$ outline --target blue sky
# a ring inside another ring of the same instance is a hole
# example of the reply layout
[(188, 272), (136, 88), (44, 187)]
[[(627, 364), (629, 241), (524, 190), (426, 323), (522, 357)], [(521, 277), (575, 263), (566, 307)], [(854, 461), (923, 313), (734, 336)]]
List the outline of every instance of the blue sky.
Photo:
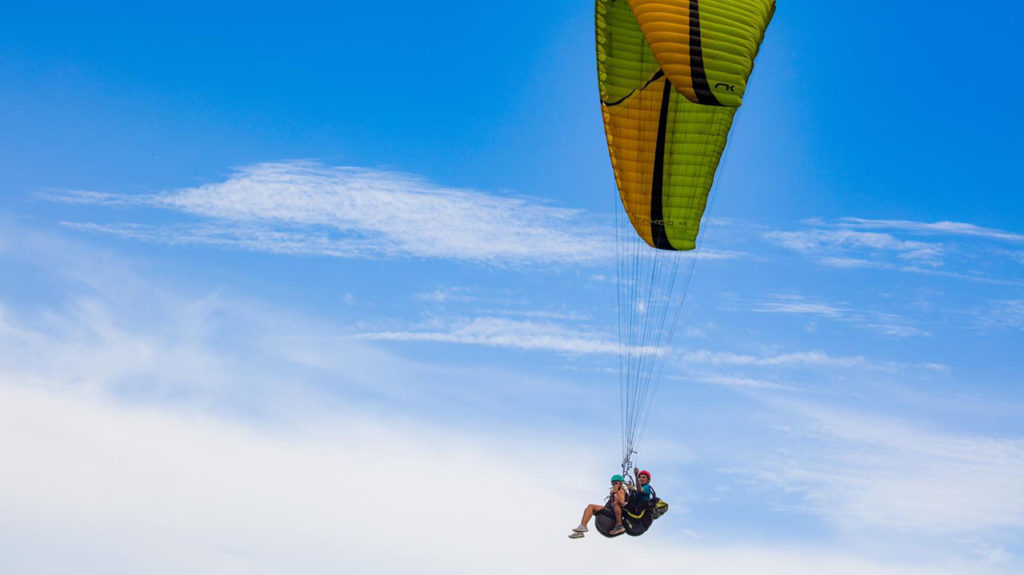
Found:
[(0, 28), (0, 453), (0, 570), (6, 573), (305, 572), (458, 573), (667, 568), (699, 573), (1018, 573), (1024, 570), (1024, 358), (1024, 205), (1017, 176), (1022, 150), (1017, 6), (942, 2), (781, 3), (769, 29), (723, 162), (687, 302), (638, 457), (673, 510), (640, 540), (564, 539), (585, 503), (599, 501), (619, 458), (614, 239), (616, 199), (597, 98), (591, 2), (516, 3), (312, 3), (269, 5), (182, 2), (166, 9), (116, 3), (4, 2)]

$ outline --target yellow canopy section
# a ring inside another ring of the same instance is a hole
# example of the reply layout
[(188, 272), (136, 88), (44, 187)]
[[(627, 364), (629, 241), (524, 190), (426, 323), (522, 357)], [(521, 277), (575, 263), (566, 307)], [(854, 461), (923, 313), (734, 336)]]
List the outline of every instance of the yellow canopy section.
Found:
[(620, 196), (634, 229), (652, 248), (693, 250), (711, 186), (736, 110), (740, 103), (760, 42), (774, 9), (774, 0), (596, 0), (596, 27), (599, 82), (606, 135)]
[(678, 91), (692, 102), (711, 105), (739, 106), (765, 30), (775, 10), (775, 0), (627, 0), (647, 42), (660, 66)]

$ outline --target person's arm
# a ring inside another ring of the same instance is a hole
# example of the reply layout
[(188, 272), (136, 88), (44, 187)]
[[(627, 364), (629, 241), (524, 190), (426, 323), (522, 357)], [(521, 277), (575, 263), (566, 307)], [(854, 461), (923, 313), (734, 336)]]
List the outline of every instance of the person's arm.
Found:
[(626, 490), (621, 488), (620, 484), (620, 488), (616, 495), (620, 506), (624, 506), (627, 499)]

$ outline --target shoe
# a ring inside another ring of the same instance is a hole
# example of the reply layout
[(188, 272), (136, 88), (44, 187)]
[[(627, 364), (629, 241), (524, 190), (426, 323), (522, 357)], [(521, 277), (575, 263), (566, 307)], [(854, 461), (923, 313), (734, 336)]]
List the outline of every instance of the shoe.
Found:
[(580, 525), (580, 526), (573, 528), (572, 531), (580, 533), (583, 533), (588, 532), (588, 528), (586, 526)]
[(567, 536), (571, 539), (575, 539), (582, 538), (584, 537), (584, 533), (576, 531), (575, 531), (571, 533)]
[(610, 535), (617, 535), (625, 532), (625, 528), (621, 525), (617, 525), (611, 530), (609, 532)]

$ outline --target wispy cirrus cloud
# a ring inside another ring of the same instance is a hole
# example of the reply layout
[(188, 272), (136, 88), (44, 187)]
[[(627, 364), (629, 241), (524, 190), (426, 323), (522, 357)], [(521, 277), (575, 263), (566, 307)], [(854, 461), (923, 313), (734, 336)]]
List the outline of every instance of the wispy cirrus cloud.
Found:
[(893, 255), (906, 262), (933, 267), (940, 266), (944, 249), (941, 244), (900, 239), (890, 234), (842, 229), (816, 229), (795, 232), (775, 231), (764, 233), (765, 238), (783, 247), (806, 254), (818, 256), (823, 263), (837, 264), (841, 267), (849, 267), (850, 262), (857, 262), (857, 266), (864, 266), (873, 260), (864, 257), (854, 258), (847, 254), (864, 252), (888, 255)]
[(951, 434), (895, 419), (848, 412), (824, 406), (776, 399), (775, 404), (791, 414), (787, 430), (798, 435), (803, 455), (786, 452), (766, 455), (746, 471), (781, 490), (805, 494), (798, 505), (843, 526), (880, 526), (932, 534), (983, 532), (988, 529), (1005, 528), (1024, 530), (1024, 484), (1018, 479), (1024, 475), (1024, 444), (1023, 440)]
[(247, 224), (168, 224), (158, 226), (132, 223), (104, 224), (85, 222), (64, 222), (62, 226), (74, 230), (106, 234), (124, 239), (171, 245), (193, 245), (245, 250), (290, 255), (316, 255), (345, 258), (372, 257), (378, 245), (371, 240), (354, 238), (339, 239), (332, 237), (329, 232), (272, 229), (266, 226)]
[(749, 367), (814, 368), (862, 369), (894, 372), (905, 369), (924, 369), (939, 373), (948, 373), (950, 368), (945, 365), (933, 363), (923, 364), (909, 364), (897, 362), (882, 362), (874, 361), (862, 356), (835, 356), (819, 351), (809, 351), (775, 354), (756, 355), (704, 350), (681, 353), (681, 361), (691, 364), (718, 366)]
[(720, 385), (730, 387), (764, 390), (797, 391), (798, 387), (757, 378), (752, 378), (724, 375), (716, 375), (714, 376), (701, 376), (694, 378), (700, 382), (715, 385)]
[(499, 266), (564, 263), (583, 264), (605, 261), (614, 254), (614, 239), (585, 212), (552, 206), (536, 199), (494, 195), (472, 190), (445, 188), (408, 174), (352, 167), (329, 167), (310, 162), (263, 163), (238, 170), (225, 181), (151, 195), (127, 196), (85, 191), (51, 191), (40, 196), (56, 202), (169, 210), (196, 220), (173, 224), (68, 222), (70, 228), (156, 243), (203, 245), (278, 253), (313, 254), (349, 258), (409, 257), (460, 260)]
[(1024, 300), (1020, 299), (1002, 300), (993, 302), (985, 308), (975, 311), (975, 321), (978, 325), (988, 328), (992, 327), (1016, 329), (1024, 328)]
[(488, 299), (471, 289), (466, 287), (450, 286), (440, 287), (432, 291), (413, 294), (413, 298), (419, 300), (437, 304), (454, 303), (476, 303), (488, 301)]
[(811, 257), (821, 265), (839, 268), (870, 268), (919, 273), (944, 275), (953, 278), (980, 281), (997, 281), (977, 271), (966, 271), (979, 264), (966, 254), (982, 249), (1002, 260), (1021, 261), (1018, 251), (1007, 249), (1006, 244), (1013, 248), (1024, 242), (1024, 235), (962, 222), (924, 222), (846, 217), (835, 221), (813, 218), (805, 221), (807, 229), (792, 231), (766, 231), (761, 234), (768, 241), (782, 247)]
[(943, 221), (939, 222), (920, 222), (904, 220), (879, 220), (848, 217), (840, 219), (841, 223), (852, 228), (865, 229), (879, 229), (900, 230), (923, 234), (936, 235), (963, 236), (970, 236), (1016, 243), (1024, 243), (1024, 235), (962, 222)]
[(427, 327), (396, 331), (367, 332), (357, 335), (359, 339), (372, 340), (437, 342), (510, 348), (524, 350), (543, 350), (572, 354), (618, 354), (620, 350), (619, 342), (607, 334), (578, 329), (562, 324), (545, 321), (526, 320), (498, 317), (476, 317), (452, 321)]
[(412, 299), (429, 303), (441, 307), (451, 304), (465, 304), (482, 309), (486, 309), (487, 313), (497, 316), (553, 320), (576, 321), (590, 320), (592, 317), (579, 311), (568, 309), (522, 309), (522, 298), (513, 292), (505, 292), (466, 286), (443, 286), (430, 291), (412, 294)]
[(886, 335), (899, 337), (926, 336), (930, 333), (917, 327), (910, 320), (892, 313), (859, 310), (842, 303), (833, 303), (812, 300), (802, 296), (785, 294), (779, 294), (766, 301), (760, 302), (752, 306), (752, 311), (760, 313), (769, 313), (803, 315), (846, 323), (859, 328), (880, 332)]

